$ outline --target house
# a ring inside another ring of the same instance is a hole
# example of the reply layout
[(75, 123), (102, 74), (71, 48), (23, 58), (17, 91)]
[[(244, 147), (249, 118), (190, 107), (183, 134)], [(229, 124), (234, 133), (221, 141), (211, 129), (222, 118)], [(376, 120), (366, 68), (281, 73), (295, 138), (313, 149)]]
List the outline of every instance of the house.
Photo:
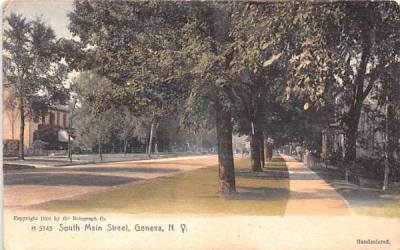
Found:
[[(384, 108), (379, 106), (375, 101), (367, 97), (364, 102), (358, 127), (358, 136), (356, 144), (356, 157), (359, 158), (377, 158), (375, 159), (383, 158), (384, 154), (385, 142), (386, 142), (384, 129), (382, 126), (385, 119), (385, 112)], [(330, 159), (333, 157), (344, 157), (345, 147), (344, 141), (345, 137), (343, 128), (339, 124), (339, 121), (333, 123), (324, 128), (321, 132), (322, 136), (322, 159)], [(337, 117), (341, 117), (343, 110), (338, 109), (338, 113)]]
[(335, 123), (332, 123), (326, 127), (321, 131), (322, 137), (321, 157), (324, 161), (328, 159), (328, 160), (332, 160), (333, 158), (340, 157), (344, 158), (344, 131), (341, 127), (341, 126)]
[[(44, 116), (31, 119), (26, 118), (25, 122), (24, 137), (24, 148), (28, 154), (36, 140), (41, 140), (47, 143), (47, 149), (65, 149), (68, 138), (67, 129), (69, 125), (69, 121), (68, 108), (65, 106), (59, 105), (55, 105), (48, 108), (48, 110)], [(19, 110), (18, 105), (10, 97), (8, 90), (3, 88), (3, 143), (9, 140), (19, 140), (20, 123)], [(45, 140), (52, 140), (53, 137), (53, 142)]]

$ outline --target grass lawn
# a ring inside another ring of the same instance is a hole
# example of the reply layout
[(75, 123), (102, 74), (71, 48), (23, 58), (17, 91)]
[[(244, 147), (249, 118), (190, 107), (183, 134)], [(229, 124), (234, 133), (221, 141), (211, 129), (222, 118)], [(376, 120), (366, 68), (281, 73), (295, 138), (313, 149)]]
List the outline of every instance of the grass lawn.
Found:
[(335, 169), (328, 169), (317, 167), (312, 169), (334, 188), (337, 192), (341, 194), (343, 198), (347, 200), (354, 214), (374, 216), (383, 217), (400, 218), (400, 190), (394, 189), (384, 191), (378, 188), (366, 188), (344, 181), (344, 176), (343, 172)]
[[(250, 165), (249, 159), (240, 159), (235, 162), (235, 168), (237, 172), (236, 183), (238, 193), (228, 200), (221, 199), (218, 192), (218, 170), (216, 166), (186, 172), (170, 177), (158, 178), (140, 183), (136, 183), (101, 193), (90, 194), (71, 200), (50, 201), (39, 206), (42, 209), (61, 212), (90, 212), (137, 213), (190, 213), (266, 215), (284, 215), (285, 210), (289, 195), (289, 181), (287, 177), (287, 167), (282, 158), (275, 158), (268, 166), (268, 170), (261, 173), (253, 173), (249, 171)], [(276, 178), (276, 173), (280, 173), (285, 178)]]
[(378, 206), (373, 206), (357, 207), (353, 208), (353, 212), (357, 213), (355, 214), (366, 215), (384, 217), (400, 218), (400, 196), (397, 196), (397, 203), (387, 204), (382, 205)]

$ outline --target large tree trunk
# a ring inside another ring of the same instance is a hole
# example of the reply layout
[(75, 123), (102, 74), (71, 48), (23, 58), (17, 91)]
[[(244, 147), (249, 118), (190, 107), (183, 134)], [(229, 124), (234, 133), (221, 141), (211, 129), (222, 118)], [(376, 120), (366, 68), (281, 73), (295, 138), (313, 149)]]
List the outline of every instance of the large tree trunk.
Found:
[(363, 102), (359, 102), (355, 105), (354, 109), (349, 112), (348, 120), (347, 123), (347, 127), (345, 131), (345, 154), (344, 161), (347, 163), (351, 162), (356, 160), (356, 144), (358, 136), (358, 127), (361, 113), (362, 103)]
[(232, 194), (236, 193), (235, 181), (234, 164), (232, 144), (232, 131), (231, 116), (230, 112), (224, 110), (220, 103), (217, 101), (215, 106), (216, 110), (216, 127), (217, 131), (218, 151), (219, 173), (219, 190), (222, 197), (226, 197)]
[(263, 143), (264, 145), (264, 158), (267, 163), (270, 159), (269, 154), (269, 152), (268, 137), (266, 136), (265, 135)]
[(102, 137), (100, 132), (99, 135), (99, 140), (98, 151), (100, 152), (98, 152), (100, 160), (103, 161), (102, 152), (102, 144), (101, 146), (102, 142)]
[(390, 168), (390, 175), (394, 181), (400, 181), (400, 165), (395, 163), (400, 161), (400, 103), (399, 99), (400, 93), (400, 84), (398, 84), (400, 80), (400, 73), (397, 66), (396, 68), (395, 66), (393, 74), (394, 78), (392, 84), (386, 86), (389, 88), (388, 95), (388, 111), (387, 115), (388, 129), (388, 160)]
[(124, 146), (123, 144), (124, 155), (128, 154), (127, 153), (127, 140), (128, 139), (124, 138)]
[(370, 38), (370, 30), (364, 30), (362, 34), (365, 40), (362, 46), (362, 54), (359, 66), (357, 70), (357, 74), (355, 78), (353, 83), (352, 98), (352, 103), (347, 117), (345, 133), (345, 154), (344, 158), (345, 164), (356, 160), (356, 144), (358, 136), (358, 126), (360, 118), (362, 106), (364, 100), (370, 92), (374, 82), (372, 79), (366, 88), (364, 88), (365, 77), (370, 56), (371, 43)]
[(394, 168), (395, 162), (396, 161), (395, 156), (396, 152), (398, 149), (398, 124), (396, 125), (395, 111), (394, 107), (391, 103), (391, 100), (388, 99), (386, 114), (386, 144), (385, 155), (386, 160), (385, 164), (384, 181), (383, 190), (387, 190), (389, 183), (389, 173), (393, 176), (397, 174)]
[(265, 148), (264, 141), (264, 137), (262, 134), (260, 142), (260, 156), (261, 164), (264, 169), (265, 166), (265, 159), (264, 152)]
[(399, 178), (400, 176), (400, 169), (394, 169), (396, 160), (400, 159), (395, 157), (399, 153), (399, 148), (400, 122), (396, 120), (396, 112), (394, 106), (395, 105), (389, 105), (388, 108), (388, 116), (387, 120), (388, 124), (388, 144), (387, 149), (388, 157), (388, 161), (390, 168), (391, 175), (395, 178)]
[(344, 144), (345, 142), (345, 155), (344, 160), (347, 164), (348, 163), (355, 160), (356, 158), (356, 143), (358, 134), (357, 129), (358, 128), (350, 127), (345, 132), (345, 139)]
[(19, 143), (19, 160), (24, 160), (24, 138), (25, 120), (24, 105), (24, 101), (22, 97), (20, 97), (20, 106), (19, 104), (20, 110), (20, 126)]
[(69, 128), (68, 135), (68, 157), (70, 161), (70, 163), (72, 163), (72, 159), (71, 140), (70, 130)]
[(154, 120), (151, 124), (150, 133), (149, 141), (148, 150), (148, 156), (150, 159), (151, 155), (152, 149), (153, 136), (154, 130), (154, 125), (155, 127)]
[(252, 128), (252, 130), (250, 134), (250, 140), (251, 160), (251, 167), (252, 171), (258, 172), (262, 171), (260, 155), (261, 154), (260, 150), (261, 134), (261, 133), (256, 123), (253, 123)]

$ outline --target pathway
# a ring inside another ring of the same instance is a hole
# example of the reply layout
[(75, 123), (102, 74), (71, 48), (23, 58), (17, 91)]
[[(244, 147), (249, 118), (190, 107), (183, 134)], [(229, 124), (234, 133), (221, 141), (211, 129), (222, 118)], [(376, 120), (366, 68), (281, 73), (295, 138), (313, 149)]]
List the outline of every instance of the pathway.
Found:
[(346, 201), (328, 184), (314, 172), (308, 168), (302, 163), (297, 161), (291, 156), (282, 155), (288, 167), (290, 183), (290, 197), (287, 206), (285, 215), (347, 215), (351, 214), (350, 208), (348, 208)]

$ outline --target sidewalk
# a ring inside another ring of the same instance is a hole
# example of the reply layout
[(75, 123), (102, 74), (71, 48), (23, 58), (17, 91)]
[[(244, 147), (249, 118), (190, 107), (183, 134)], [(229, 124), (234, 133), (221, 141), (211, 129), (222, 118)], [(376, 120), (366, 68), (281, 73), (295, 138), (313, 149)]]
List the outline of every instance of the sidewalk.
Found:
[(285, 215), (350, 215), (351, 211), (346, 202), (336, 191), (313, 171), (303, 165), (304, 164), (287, 155), (282, 155), (288, 167), (290, 183), (290, 197), (287, 206)]

